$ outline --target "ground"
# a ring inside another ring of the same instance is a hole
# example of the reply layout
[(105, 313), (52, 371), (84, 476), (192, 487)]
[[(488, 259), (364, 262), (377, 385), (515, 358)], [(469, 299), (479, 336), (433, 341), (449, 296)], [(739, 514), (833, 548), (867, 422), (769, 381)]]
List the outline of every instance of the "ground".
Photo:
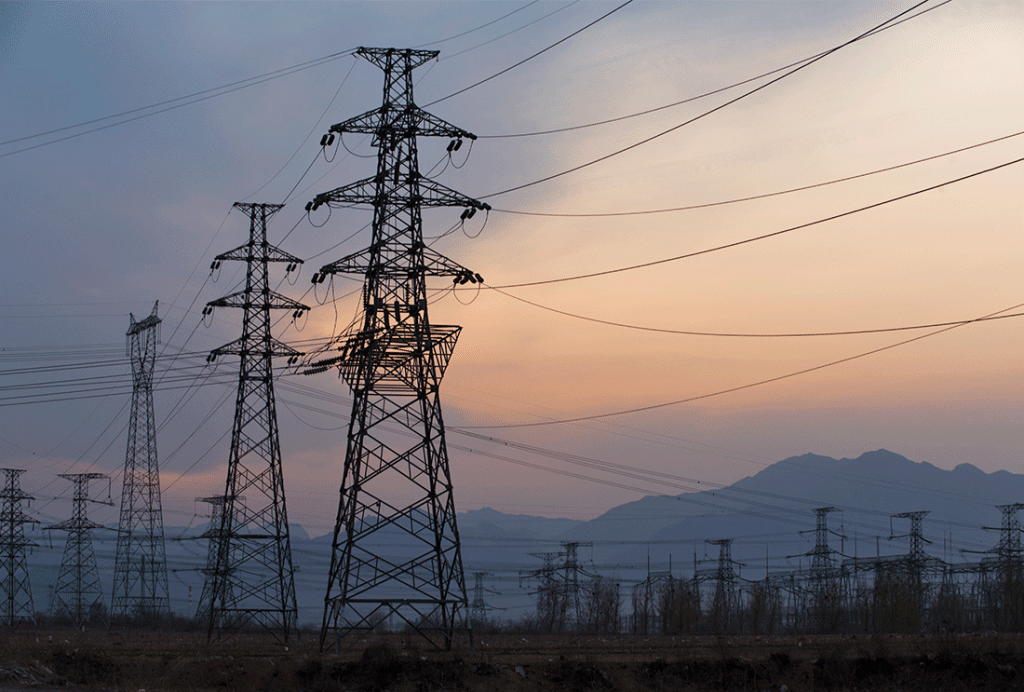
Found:
[(434, 650), (414, 635), (390, 634), (362, 641), (345, 653), (320, 652), (315, 635), (286, 645), (264, 635), (237, 635), (225, 641), (208, 643), (204, 634), (131, 630), (99, 631), (37, 630), (21, 627), (0, 644), (0, 692), (28, 689), (92, 692), (102, 690), (161, 692), (165, 690), (243, 690), (257, 692), (339, 692), (343, 690), (375, 692), (501, 692), (722, 691), (901, 690), (907, 691), (1024, 690), (1024, 636), (1017, 634), (921, 635), (753, 636), (525, 635), (477, 635), (474, 650), (458, 644), (449, 652)]

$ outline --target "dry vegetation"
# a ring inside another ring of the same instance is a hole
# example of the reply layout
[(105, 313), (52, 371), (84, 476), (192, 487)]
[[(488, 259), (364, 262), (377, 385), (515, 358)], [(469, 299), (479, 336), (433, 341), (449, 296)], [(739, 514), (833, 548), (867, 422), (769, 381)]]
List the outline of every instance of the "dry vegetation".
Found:
[(801, 692), (807, 690), (1018, 690), (1024, 688), (1024, 639), (1021, 635), (977, 634), (950, 636), (933, 635), (672, 637), (668, 636), (478, 635), (475, 649), (441, 652), (422, 646), (418, 637), (394, 633), (364, 641), (347, 653), (319, 653), (312, 634), (287, 648), (266, 636), (238, 635), (226, 642), (208, 644), (202, 634), (140, 631), (23, 630), (10, 634), (0, 646), (0, 690), (24, 685), (152, 692), (167, 690), (227, 690), (332, 692), (346, 690), (413, 692), (484, 690), (490, 692), (652, 690), (764, 690)]

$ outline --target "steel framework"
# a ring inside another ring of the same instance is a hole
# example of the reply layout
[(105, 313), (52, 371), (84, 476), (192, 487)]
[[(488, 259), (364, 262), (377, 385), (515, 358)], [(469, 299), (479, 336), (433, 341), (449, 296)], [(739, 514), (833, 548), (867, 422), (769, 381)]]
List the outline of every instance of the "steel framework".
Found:
[(419, 136), (452, 138), (449, 151), (475, 136), (418, 108), (413, 101), (412, 70), (439, 55), (437, 51), (361, 48), (356, 53), (384, 71), (383, 103), (379, 108), (331, 127), (330, 134), (361, 133), (370, 135), (378, 151), (376, 176), (316, 196), (307, 208), (364, 204), (373, 206), (371, 246), (321, 268), (314, 282), (334, 274), (362, 274), (362, 317), (332, 343), (341, 354), (311, 363), (310, 374), (335, 365), (354, 393), (321, 634), (321, 647), (334, 632), (336, 647), (345, 636), (367, 632), (393, 614), (436, 646), (451, 647), (456, 631), (463, 632), (472, 646), (467, 596), (439, 392), (439, 387), (461, 327), (430, 324), (427, 308), (427, 277), (452, 276), (456, 283), (482, 283), (482, 277), (425, 246), (423, 241), (421, 207), (465, 207), (463, 218), (487, 206), (419, 174), (417, 140)]
[(2, 619), (4, 624), (13, 629), (21, 620), (35, 622), (34, 609), (25, 549), (38, 545), (24, 536), (24, 525), (39, 522), (25, 514), (22, 508), (22, 502), (31, 501), (33, 497), (20, 489), (19, 476), (26, 471), (22, 469), (3, 468), (7, 481), (0, 495), (3, 501), (2, 513), (0, 517), (0, 556), (1, 570), (0, 583), (2, 590)]
[(202, 570), (205, 577), (203, 588), (198, 603), (195, 616), (197, 622), (209, 621), (211, 610), (213, 587), (213, 576), (216, 570), (220, 541), (220, 535), (225, 499), (224, 495), (196, 498), (196, 500), (211, 504), (211, 513), (208, 529), (198, 538), (207, 538), (208, 546), (206, 567)]
[(129, 353), (132, 361), (133, 387), (124, 473), (111, 605), (111, 616), (153, 622), (169, 613), (168, 579), (161, 502), (153, 396), (153, 377), (160, 320), (157, 316), (158, 302), (150, 315), (139, 322), (130, 314), (130, 327), (127, 332)]
[(257, 625), (287, 640), (296, 627), (297, 610), (273, 382), (273, 357), (278, 356), (299, 357), (300, 353), (271, 337), (271, 309), (289, 309), (295, 317), (309, 308), (269, 289), (268, 263), (286, 263), (291, 271), (303, 261), (267, 243), (267, 220), (284, 205), (249, 203), (235, 203), (250, 219), (249, 242), (215, 258), (214, 265), (231, 260), (247, 263), (245, 289), (208, 303), (207, 312), (220, 306), (244, 309), (242, 337), (211, 352), (210, 360), (229, 353), (240, 356), (238, 390), (215, 566), (213, 576), (208, 636)]
[(74, 488), (72, 518), (44, 529), (49, 530), (62, 530), (68, 533), (66, 544), (50, 608), (51, 614), (56, 617), (67, 616), (76, 628), (102, 611), (102, 597), (100, 580), (90, 530), (105, 527), (88, 519), (86, 506), (89, 502), (112, 505), (112, 503), (89, 499), (89, 485), (92, 480), (109, 478), (103, 473), (83, 473), (79, 474), (59, 474), (72, 483)]

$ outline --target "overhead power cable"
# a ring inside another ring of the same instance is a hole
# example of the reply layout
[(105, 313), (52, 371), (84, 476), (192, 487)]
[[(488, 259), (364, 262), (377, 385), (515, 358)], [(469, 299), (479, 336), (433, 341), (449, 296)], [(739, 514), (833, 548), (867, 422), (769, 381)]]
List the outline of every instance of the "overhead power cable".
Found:
[(572, 0), (572, 1), (548, 13), (512, 30), (476, 45), (438, 59), (438, 62), (451, 59), (495, 42), (525, 29), (533, 25), (543, 21), (560, 12), (561, 12), (578, 3), (581, 0)]
[(522, 11), (539, 2), (539, 0), (533, 0), (520, 7), (502, 16), (469, 30), (442, 39), (412, 47), (415, 49), (420, 49), (441, 44), (470, 34), (497, 23)]
[(498, 289), (493, 289), (499, 294), (533, 307), (571, 318), (594, 323), (635, 330), (667, 334), (708, 337), (752, 338), (830, 337), (875, 334), (938, 328), (938, 327), (961, 326), (975, 322), (1006, 319), (1024, 316), (1024, 313), (1015, 313), (990, 317), (882, 328), (838, 331), (812, 332), (764, 333), (713, 332), (680, 330), (629, 324), (580, 315), (527, 300)]
[(576, 36), (600, 22), (633, 2), (633, 0), (626, 1), (605, 14), (543, 49), (488, 77), (455, 92), (426, 104), (422, 108), (427, 108), (461, 94), (511, 71)]
[(487, 287), (493, 289), (506, 289), (551, 284), (593, 278), (651, 267), (708, 254), (783, 235), (788, 233), (824, 223), (883, 206), (955, 184), (1023, 162), (1022, 157), (953, 179), (878, 202), (784, 229), (698, 251), (638, 264), (574, 276)]
[(696, 396), (622, 410), (564, 419), (538, 421), (526, 423), (484, 425), (472, 425), (460, 426), (464, 429), (501, 429), (535, 427), (580, 422), (650, 411), (707, 399), (753, 388), (822, 370), (906, 345), (1002, 314), (1024, 307), (1024, 302), (983, 316), (969, 322), (946, 327), (908, 339), (822, 364), (781, 375)]
[[(478, 135), (478, 139), (498, 139), (528, 137), (555, 134), (586, 129), (619, 122), (651, 114), (703, 99), (773, 75), (819, 57), (825, 57), (826, 51), (796, 61), (753, 77), (695, 96), (671, 103), (642, 111), (595, 122), (540, 131), (490, 135)], [(920, 12), (879, 28), (865, 35), (864, 38), (890, 29), (939, 8), (947, 2), (943, 2)]]
[(293, 66), (218, 87), (208, 89), (185, 96), (75, 124), (2, 142), (1, 146), (61, 132), (136, 113), (138, 114), (114, 122), (60, 137), (44, 142), (0, 154), (0, 158), (39, 148), (163, 113), (231, 93), (328, 63), (339, 58), (353, 54), (356, 49), (350, 49)]
[[(771, 80), (717, 106), (674, 126), (620, 149), (587, 162), (537, 180), (485, 195), (478, 195), (476, 199), (488, 199), (541, 184), (595, 165), (647, 144), (728, 107), (814, 64), (828, 56), (877, 32), (888, 24), (926, 4), (932, 0), (920, 0), (922, 1), (871, 29), (787, 71)], [(952, 1), (946, 0), (940, 6)]]
[(657, 214), (702, 209), (769, 198), (850, 181), (900, 169), (950, 156), (1024, 135), (1024, 130), (1004, 136), (934, 155), (899, 164), (836, 179), (762, 194), (686, 206), (656, 209), (616, 212), (570, 213), (539, 212), (494, 208), (490, 211), (519, 215), (564, 218), (586, 218), (627, 216)]

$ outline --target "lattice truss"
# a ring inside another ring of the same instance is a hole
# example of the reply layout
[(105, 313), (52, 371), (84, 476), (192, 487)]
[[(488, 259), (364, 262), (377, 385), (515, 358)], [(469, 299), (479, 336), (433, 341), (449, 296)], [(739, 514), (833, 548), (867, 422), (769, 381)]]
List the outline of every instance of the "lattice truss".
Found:
[(156, 433), (153, 394), (153, 378), (160, 320), (157, 315), (158, 302), (149, 316), (138, 322), (130, 314), (130, 327), (127, 333), (133, 376), (133, 385), (116, 554), (111, 606), (111, 616), (150, 620), (169, 614), (168, 582), (156, 441)]
[(424, 245), (421, 207), (463, 207), (473, 211), (490, 207), (419, 175), (417, 136), (447, 137), (458, 143), (476, 136), (423, 111), (413, 103), (412, 70), (437, 56), (437, 51), (360, 48), (356, 53), (385, 72), (382, 107), (330, 127), (330, 133), (368, 133), (378, 151), (376, 176), (316, 196), (307, 207), (365, 205), (373, 206), (372, 241), (368, 248), (320, 268), (314, 282), (334, 274), (363, 275), (362, 316), (332, 344), (333, 355), (310, 361), (308, 374), (336, 367), (354, 393), (320, 644), (332, 633), (339, 638), (373, 629), (381, 620), (410, 626), (435, 644), (450, 647), (455, 630), (468, 632), (468, 604), (439, 393), (440, 384), (461, 327), (431, 324), (427, 315), (427, 277), (452, 277), (456, 283), (481, 282), (481, 277)]
[(87, 503), (113, 504), (89, 499), (90, 481), (109, 478), (105, 475), (98, 473), (59, 474), (73, 483), (73, 517), (44, 529), (66, 531), (68, 535), (50, 607), (51, 614), (57, 618), (67, 617), (75, 627), (81, 627), (86, 621), (101, 616), (103, 612), (101, 585), (91, 534), (92, 529), (101, 529), (105, 527), (87, 518)]
[(0, 470), (4, 472), (6, 482), (0, 494), (3, 503), (0, 515), (0, 599), (0, 620), (12, 629), (21, 621), (35, 622), (34, 605), (27, 566), (26, 549), (38, 545), (25, 537), (24, 525), (38, 522), (23, 511), (22, 503), (34, 499), (20, 488), (19, 477), (26, 470), (6, 468)]
[(300, 353), (271, 337), (271, 309), (287, 309), (296, 317), (309, 307), (269, 289), (268, 263), (286, 263), (289, 272), (303, 261), (267, 243), (267, 220), (283, 205), (238, 203), (234, 204), (251, 218), (249, 243), (216, 257), (213, 265), (232, 260), (245, 262), (247, 267), (245, 289), (209, 303), (205, 314), (220, 306), (244, 309), (242, 337), (211, 352), (210, 360), (225, 354), (239, 355), (239, 380), (225, 493), (217, 536), (216, 562), (212, 570), (209, 633), (259, 626), (287, 639), (296, 627), (297, 609), (273, 382), (273, 357), (278, 356), (299, 357)]

